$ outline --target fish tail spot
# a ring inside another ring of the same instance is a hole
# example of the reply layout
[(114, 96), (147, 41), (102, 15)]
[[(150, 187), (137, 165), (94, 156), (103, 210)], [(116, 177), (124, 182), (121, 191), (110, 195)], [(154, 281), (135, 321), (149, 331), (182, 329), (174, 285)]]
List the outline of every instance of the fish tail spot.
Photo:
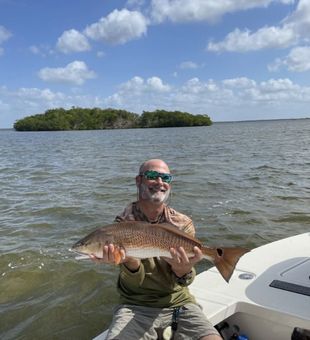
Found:
[(218, 256), (222, 257), (223, 255), (223, 249), (219, 248), (216, 249)]

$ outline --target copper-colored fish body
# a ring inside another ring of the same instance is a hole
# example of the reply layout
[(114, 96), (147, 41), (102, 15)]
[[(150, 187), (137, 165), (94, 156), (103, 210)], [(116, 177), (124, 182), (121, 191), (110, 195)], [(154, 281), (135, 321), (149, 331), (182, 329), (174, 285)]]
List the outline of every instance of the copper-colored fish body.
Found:
[[(101, 259), (103, 255), (103, 247), (109, 244), (113, 244), (116, 249), (124, 249), (127, 256), (130, 256), (142, 259), (159, 256), (164, 257), (171, 257), (170, 248), (176, 248), (183, 247), (188, 256), (194, 256), (193, 248), (196, 247), (200, 248), (205, 258), (213, 263), (217, 267), (224, 279), (228, 282), (240, 257), (250, 250), (242, 248), (210, 248), (203, 245), (199, 240), (180, 230), (176, 226), (168, 224), (152, 224), (144, 222), (134, 221), (127, 221), (125, 222), (111, 224), (97, 229), (73, 245), (72, 250), (82, 254), (94, 255)], [(120, 258), (116, 261), (119, 262)]]

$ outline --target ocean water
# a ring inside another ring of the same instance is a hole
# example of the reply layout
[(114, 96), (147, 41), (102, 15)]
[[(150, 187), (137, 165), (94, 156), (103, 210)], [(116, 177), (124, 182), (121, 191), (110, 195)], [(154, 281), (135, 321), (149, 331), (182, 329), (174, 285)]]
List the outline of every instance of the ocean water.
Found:
[[(0, 130), (0, 339), (90, 339), (105, 329), (109, 324), (113, 307), (117, 302), (116, 282), (118, 270), (115, 266), (94, 264), (90, 261), (76, 261), (68, 250), (74, 242), (95, 228), (111, 222), (125, 206), (136, 198), (135, 177), (140, 163), (149, 158), (162, 158), (168, 163), (174, 176), (170, 205), (192, 217), (196, 227), (197, 237), (208, 245), (224, 245), (254, 247), (289, 236), (310, 231), (310, 119), (227, 123), (217, 123), (209, 127), (57, 132), (17, 132), (10, 130)], [(199, 264), (198, 271), (206, 270), (210, 265), (205, 262)]]

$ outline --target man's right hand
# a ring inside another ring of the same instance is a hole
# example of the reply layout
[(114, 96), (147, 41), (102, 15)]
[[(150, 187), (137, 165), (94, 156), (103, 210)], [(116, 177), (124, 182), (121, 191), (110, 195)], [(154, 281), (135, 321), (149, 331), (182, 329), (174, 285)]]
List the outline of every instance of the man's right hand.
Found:
[(102, 258), (99, 258), (94, 255), (90, 255), (90, 257), (93, 261), (97, 263), (114, 264), (118, 264), (123, 263), (129, 270), (133, 272), (138, 271), (141, 262), (139, 259), (131, 257), (126, 257), (126, 254), (124, 249), (117, 247), (116, 247), (112, 244), (108, 244), (110, 245), (105, 245), (103, 248)]

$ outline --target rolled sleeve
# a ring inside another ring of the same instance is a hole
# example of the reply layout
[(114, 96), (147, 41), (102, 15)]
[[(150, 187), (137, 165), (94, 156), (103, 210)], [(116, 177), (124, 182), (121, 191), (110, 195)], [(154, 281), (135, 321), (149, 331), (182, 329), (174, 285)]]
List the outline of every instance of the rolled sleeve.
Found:
[(132, 272), (123, 264), (120, 265), (120, 277), (122, 281), (134, 286), (139, 286), (143, 283), (145, 276), (145, 271), (143, 263), (141, 262), (139, 269), (135, 272)]
[(177, 278), (174, 273), (174, 276), (176, 281), (178, 285), (182, 286), (183, 287), (188, 287), (194, 280), (196, 275), (196, 271), (194, 267), (193, 267), (191, 271), (191, 273), (190, 277), (189, 277), (185, 279), (181, 281), (183, 282), (180, 282), (180, 278)]

